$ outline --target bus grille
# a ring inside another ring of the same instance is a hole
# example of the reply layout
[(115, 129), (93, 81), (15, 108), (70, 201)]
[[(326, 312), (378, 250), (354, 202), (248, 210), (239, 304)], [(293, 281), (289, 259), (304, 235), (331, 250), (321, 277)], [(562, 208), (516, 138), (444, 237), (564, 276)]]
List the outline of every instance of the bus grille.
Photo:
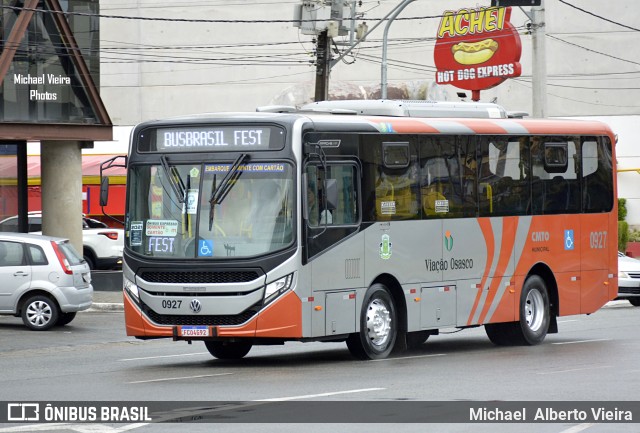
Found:
[(242, 324), (246, 322), (256, 315), (257, 311), (250, 309), (243, 312), (237, 315), (166, 315), (160, 314), (154, 311), (146, 305), (142, 305), (142, 309), (147, 316), (155, 323), (161, 325), (197, 325), (220, 326), (233, 326)]
[(145, 281), (152, 283), (175, 284), (208, 284), (231, 283), (242, 283), (256, 280), (260, 275), (255, 271), (230, 271), (208, 272), (187, 271), (179, 272), (145, 271), (139, 276)]

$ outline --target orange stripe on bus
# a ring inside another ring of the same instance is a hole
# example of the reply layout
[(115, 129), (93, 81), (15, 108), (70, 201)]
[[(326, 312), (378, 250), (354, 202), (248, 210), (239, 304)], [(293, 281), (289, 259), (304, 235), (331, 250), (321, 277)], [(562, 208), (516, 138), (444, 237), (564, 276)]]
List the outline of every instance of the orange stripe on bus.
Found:
[(516, 232), (519, 218), (515, 217), (506, 217), (502, 219), (503, 224), (502, 231), (502, 237), (498, 261), (491, 283), (483, 309), (479, 319), (479, 323), (484, 323), (488, 312), (497, 294), (504, 276), (514, 248)]
[(560, 134), (564, 135), (569, 134), (574, 134), (587, 135), (591, 134), (598, 135), (610, 135), (609, 130), (603, 127), (600, 130), (598, 127), (603, 125), (586, 124), (579, 121), (573, 122), (558, 122), (557, 120), (543, 119), (528, 119), (525, 121), (514, 119), (510, 119), (522, 126), (532, 134), (543, 134), (547, 135)]
[[(398, 119), (389, 118), (391, 119), (384, 119), (384, 123), (390, 123), (396, 133), (439, 133), (439, 130), (423, 121), (415, 120), (402, 119), (401, 121), (397, 121)], [(376, 120), (368, 119), (376, 124), (380, 123), (380, 119), (374, 119)]]
[(458, 122), (471, 129), (477, 133), (491, 133), (506, 134), (507, 130), (500, 126), (498, 122), (489, 122), (485, 120), (471, 119), (465, 119), (463, 120), (459, 120)]
[(495, 243), (492, 226), (490, 220), (488, 219), (477, 219), (479, 225), (485, 240), (485, 242), (487, 249), (486, 255), (487, 259), (481, 282), (472, 309), (468, 318), (467, 325), (471, 325), (473, 322), (473, 318), (478, 307), (486, 280), (491, 268), (495, 249)]

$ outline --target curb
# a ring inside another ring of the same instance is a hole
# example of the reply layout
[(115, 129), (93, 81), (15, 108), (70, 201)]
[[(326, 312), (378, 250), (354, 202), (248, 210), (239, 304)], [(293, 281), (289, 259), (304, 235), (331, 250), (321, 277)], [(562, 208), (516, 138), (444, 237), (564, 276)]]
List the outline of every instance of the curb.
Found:
[(124, 311), (124, 307), (123, 303), (93, 303), (89, 309), (84, 312), (115, 312)]

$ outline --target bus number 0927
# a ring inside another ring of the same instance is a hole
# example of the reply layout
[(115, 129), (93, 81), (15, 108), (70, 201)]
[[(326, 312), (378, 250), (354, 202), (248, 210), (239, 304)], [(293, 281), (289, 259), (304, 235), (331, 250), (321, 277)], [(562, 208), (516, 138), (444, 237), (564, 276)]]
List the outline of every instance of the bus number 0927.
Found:
[(606, 244), (607, 232), (602, 231), (604, 232), (591, 232), (590, 235), (590, 247), (593, 249), (602, 249), (606, 248)]
[(182, 301), (180, 300), (163, 300), (162, 303), (162, 307), (166, 309), (176, 309), (180, 308)]

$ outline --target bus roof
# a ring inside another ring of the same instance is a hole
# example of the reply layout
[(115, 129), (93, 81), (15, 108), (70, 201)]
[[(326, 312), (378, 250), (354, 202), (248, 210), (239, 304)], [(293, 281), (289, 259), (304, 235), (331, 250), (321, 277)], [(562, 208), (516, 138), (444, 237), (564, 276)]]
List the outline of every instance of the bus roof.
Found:
[(467, 135), (479, 134), (512, 135), (526, 134), (545, 135), (557, 134), (596, 135), (606, 134), (613, 137), (613, 133), (607, 124), (597, 121), (562, 119), (524, 119), (520, 116), (509, 116), (503, 107), (490, 103), (425, 101), (375, 100), (343, 100), (339, 101), (325, 101), (308, 104), (298, 109), (286, 106), (276, 106), (260, 107), (254, 112), (230, 112), (197, 114), (145, 122), (137, 126), (142, 127), (214, 123), (218, 124), (271, 122), (290, 125), (302, 119), (311, 119), (316, 130), (329, 131), (336, 127), (343, 131), (351, 130), (360, 131), (399, 133), (421, 133)]
[(343, 114), (376, 115), (399, 117), (414, 117), (445, 118), (449, 117), (462, 118), (504, 118), (508, 117), (506, 110), (502, 106), (491, 103), (435, 101), (376, 100), (338, 100), (334, 101), (324, 101), (316, 102), (302, 106), (299, 111), (306, 111)]

